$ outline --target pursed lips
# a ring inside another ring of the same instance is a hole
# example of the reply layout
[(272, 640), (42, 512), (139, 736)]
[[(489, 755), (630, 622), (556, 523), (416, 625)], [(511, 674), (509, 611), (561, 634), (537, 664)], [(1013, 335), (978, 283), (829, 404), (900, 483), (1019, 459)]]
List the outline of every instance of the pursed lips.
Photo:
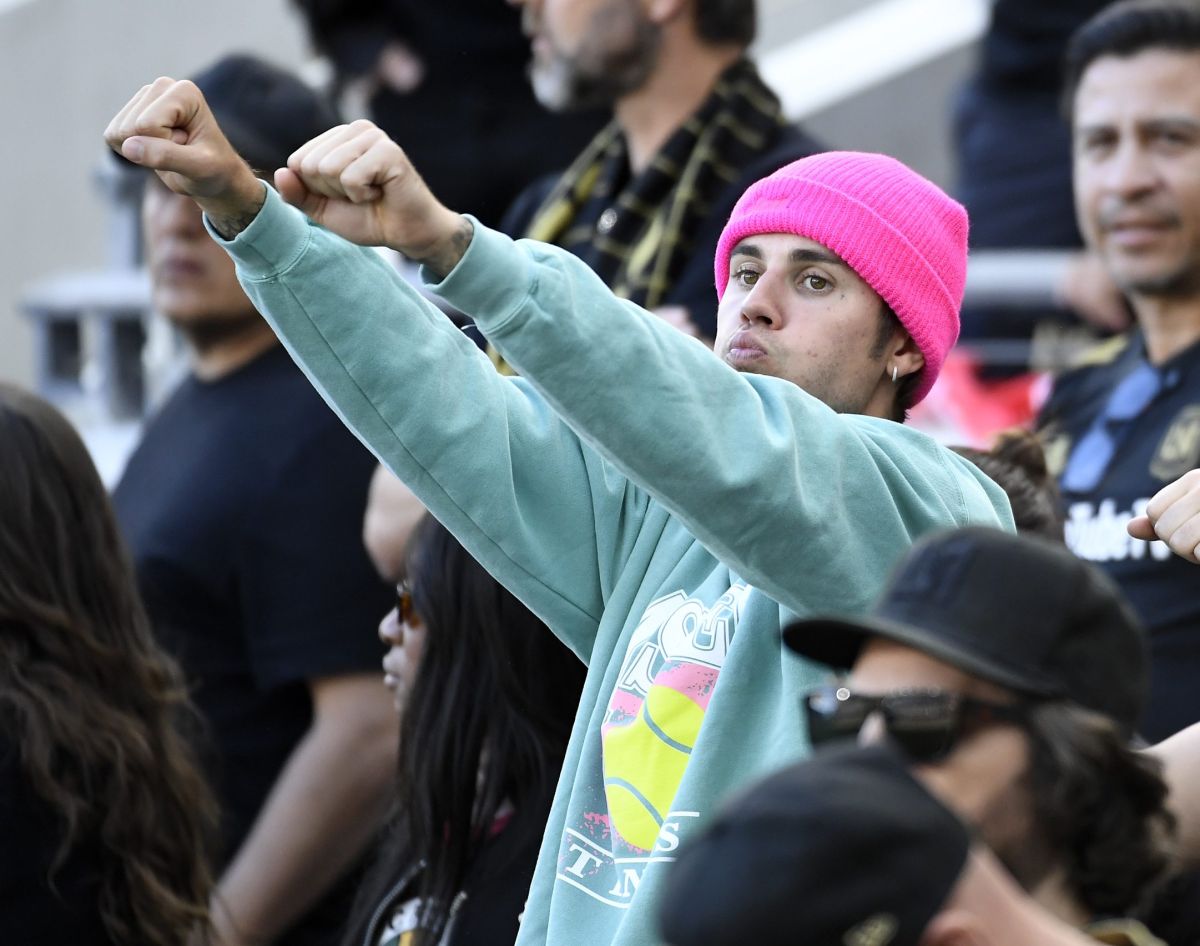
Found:
[(726, 348), (725, 360), (733, 364), (752, 362), (766, 357), (768, 353), (766, 347), (756, 340), (750, 332), (740, 331), (730, 338)]

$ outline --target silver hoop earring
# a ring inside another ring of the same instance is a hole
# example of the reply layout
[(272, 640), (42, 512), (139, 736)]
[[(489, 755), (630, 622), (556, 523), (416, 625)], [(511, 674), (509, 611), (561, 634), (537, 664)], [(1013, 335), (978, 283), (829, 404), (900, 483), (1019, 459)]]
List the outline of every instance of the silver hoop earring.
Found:
[(893, 365), (892, 370), (892, 380), (893, 384), (896, 384), (898, 379), (898, 366)]

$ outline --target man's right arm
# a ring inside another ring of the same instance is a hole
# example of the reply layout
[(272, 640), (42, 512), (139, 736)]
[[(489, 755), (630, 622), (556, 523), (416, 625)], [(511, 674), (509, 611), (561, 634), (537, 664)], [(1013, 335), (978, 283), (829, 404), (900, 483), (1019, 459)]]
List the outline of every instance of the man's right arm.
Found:
[[(364, 243), (402, 241), (413, 256), (436, 268), (459, 252), (470, 222), (438, 205), (418, 178), (388, 181), (391, 206), (386, 214), (368, 196), (379, 183), (343, 181), (365, 204), (305, 188), (293, 171), (281, 170), (275, 179), (306, 207), (310, 220), (286, 206), (253, 176), (223, 139), (195, 86), (164, 79), (144, 88), (110, 126), (105, 137), (116, 150), (157, 171), (170, 188), (193, 196), (205, 209), (212, 227), (227, 223), (238, 232), (229, 247), (250, 298), (269, 317), (318, 390), (348, 424), (487, 569), (516, 594), (586, 660), (608, 589), (608, 580), (631, 547), (646, 498), (584, 445), (526, 383), (499, 377), (482, 352), (376, 254), (334, 236), (313, 220)], [(323, 141), (337, 150), (349, 125), (312, 141), (292, 161), (325, 161), (313, 148)], [(316, 321), (309, 313), (334, 305), (340, 318)], [(372, 162), (369, 145), (357, 157)]]

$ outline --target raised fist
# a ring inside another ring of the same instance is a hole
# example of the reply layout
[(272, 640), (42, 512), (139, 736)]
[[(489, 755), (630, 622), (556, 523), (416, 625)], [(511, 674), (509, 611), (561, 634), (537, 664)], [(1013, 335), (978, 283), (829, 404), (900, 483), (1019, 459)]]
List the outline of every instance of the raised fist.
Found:
[[(331, 129), (302, 146), (288, 160), (286, 168), (276, 170), (274, 179), (281, 196), (326, 228), (358, 244), (388, 246), (444, 275), (458, 262), (472, 235), (471, 223), (438, 202), (397, 144), (370, 122), (358, 121)], [(193, 197), (224, 236), (232, 237), (252, 221), (264, 201), (263, 187), (224, 136), (200, 91), (192, 82), (161, 78), (140, 90), (111, 121), (104, 135), (109, 146), (132, 162), (156, 171), (171, 190)]]
[(111, 121), (104, 133), (108, 145), (131, 162), (156, 171), (171, 190), (197, 199), (206, 210), (239, 208), (256, 210), (262, 203), (262, 187), (247, 164), (238, 155), (219, 128), (200, 90), (190, 80), (179, 81), (163, 77), (139, 90)]
[(328, 130), (300, 148), (288, 159), (287, 168), (276, 173), (275, 182), (282, 196), (321, 225), (351, 241), (366, 245), (386, 245), (419, 262), (429, 262), (447, 240), (452, 241), (466, 223), (460, 216), (444, 207), (433, 195), (400, 147), (370, 121), (360, 120)]

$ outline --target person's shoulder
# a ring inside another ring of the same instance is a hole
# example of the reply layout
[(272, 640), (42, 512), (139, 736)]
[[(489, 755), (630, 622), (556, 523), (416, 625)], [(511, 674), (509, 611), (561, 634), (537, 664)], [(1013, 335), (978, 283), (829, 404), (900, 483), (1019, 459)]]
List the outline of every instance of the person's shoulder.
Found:
[[(259, 358), (242, 379), (245, 388), (254, 392), (254, 411), (265, 424), (275, 426), (282, 420), (307, 421), (317, 425), (329, 424), (337, 419), (312, 383), (281, 346), (277, 346)], [(247, 396), (239, 390), (234, 396), (239, 400)]]
[(1072, 362), (1066, 375), (1094, 370), (1114, 365), (1129, 348), (1134, 338), (1130, 333), (1123, 333), (1100, 341), (1084, 349)]
[(1085, 349), (1068, 368), (1055, 378), (1050, 393), (1042, 410), (1039, 426), (1048, 418), (1078, 409), (1087, 410), (1095, 409), (1120, 376), (1127, 359), (1135, 354), (1133, 333), (1125, 333), (1102, 341)]
[(799, 123), (788, 123), (781, 127), (780, 133), (770, 146), (749, 168), (750, 172), (758, 172), (764, 176), (793, 161), (830, 150), (827, 145), (812, 135)]
[(546, 200), (564, 172), (566, 168), (537, 178), (524, 187), (516, 196), (503, 216), (498, 229), (502, 232), (514, 238), (518, 238), (524, 235), (538, 210)]
[(859, 433), (878, 457), (877, 466), (894, 488), (899, 487), (916, 495), (938, 496), (948, 503), (947, 508), (957, 525), (976, 524), (997, 525), (1011, 530), (1013, 526), (1010, 504), (1004, 491), (979, 468), (942, 444), (929, 434), (909, 425), (882, 418), (859, 415), (839, 415)]
[(232, 393), (244, 416), (241, 437), (245, 444), (258, 458), (258, 475), (268, 477), (291, 475), (297, 465), (319, 460), (323, 465), (336, 467), (349, 462), (356, 468), (373, 464), (370, 455), (284, 350), (278, 347), (263, 356), (243, 378), (238, 391)]
[[(789, 164), (800, 159), (829, 150), (826, 145), (814, 137), (799, 124), (791, 123), (780, 126), (777, 134), (744, 166), (739, 177), (725, 190), (724, 201), (730, 209), (751, 185)], [(722, 217), (721, 222), (722, 229), (725, 221)]]

